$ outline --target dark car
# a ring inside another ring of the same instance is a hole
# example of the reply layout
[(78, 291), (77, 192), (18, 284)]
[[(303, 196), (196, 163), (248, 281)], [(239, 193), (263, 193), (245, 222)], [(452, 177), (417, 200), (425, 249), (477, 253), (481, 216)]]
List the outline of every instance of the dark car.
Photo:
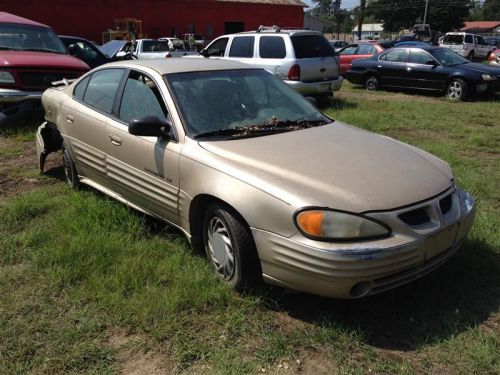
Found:
[(63, 42), (71, 55), (78, 58), (86, 63), (92, 69), (98, 66), (102, 65), (111, 61), (111, 59), (105, 55), (90, 41), (86, 39), (78, 37), (70, 36), (60, 36), (59, 37)]
[(471, 94), (486, 92), (497, 89), (500, 78), (500, 68), (485, 64), (473, 63), (446, 48), (435, 47), (431, 46), (423, 47), (395, 47), (380, 54), (367, 59), (352, 61), (352, 67), (347, 73), (347, 78), (351, 83), (365, 85), (368, 90), (375, 90), (381, 87), (388, 87), (443, 92), (450, 100), (457, 101), (464, 100)]
[(500, 47), (500, 37), (488, 37), (484, 38), (485, 42), (489, 45), (496, 46), (496, 47)]

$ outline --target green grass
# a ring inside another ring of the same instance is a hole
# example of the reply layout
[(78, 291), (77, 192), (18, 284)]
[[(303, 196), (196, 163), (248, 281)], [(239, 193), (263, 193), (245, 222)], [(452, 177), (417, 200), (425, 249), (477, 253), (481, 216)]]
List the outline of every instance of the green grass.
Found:
[[(244, 295), (233, 292), (213, 274), (205, 259), (192, 251), (182, 235), (90, 189), (73, 192), (62, 183), (43, 178), (40, 187), (0, 201), (0, 373), (116, 373), (126, 367), (124, 356), (132, 359), (154, 356), (165, 373), (202, 373), (225, 374), (265, 373), (420, 374), (496, 374), (500, 372), (500, 292), (499, 179), (500, 113), (498, 100), (451, 104), (437, 97), (381, 92), (369, 93), (346, 84), (327, 113), (334, 118), (416, 145), (446, 160), (452, 165), (459, 183), (476, 196), (478, 207), (476, 221), (468, 240), (460, 252), (439, 270), (418, 281), (381, 295), (354, 301), (331, 300), (309, 295), (284, 293), (278, 289), (266, 288)], [(5, 135), (14, 149), (30, 138), (30, 131), (23, 130)], [(132, 339), (124, 349), (111, 344), (117, 332)], [(5, 165), (3, 173), (20, 173), (15, 166)], [(22, 173), (37, 173), (35, 165)], [(0, 153), (0, 162), (10, 155)]]

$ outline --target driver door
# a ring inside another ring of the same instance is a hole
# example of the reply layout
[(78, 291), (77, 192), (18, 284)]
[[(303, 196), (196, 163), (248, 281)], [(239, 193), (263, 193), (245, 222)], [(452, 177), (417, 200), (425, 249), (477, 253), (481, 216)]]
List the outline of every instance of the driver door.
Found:
[(128, 132), (128, 124), (131, 120), (147, 116), (155, 116), (163, 120), (167, 119), (168, 113), (157, 83), (149, 76), (141, 72), (131, 70), (125, 83), (121, 99), (115, 111), (116, 117), (109, 120), (107, 128), (108, 136), (108, 174), (115, 186), (114, 190), (130, 202), (175, 224), (179, 223), (178, 199), (179, 187), (179, 160), (181, 146), (175, 138), (171, 140), (154, 137), (135, 136)]

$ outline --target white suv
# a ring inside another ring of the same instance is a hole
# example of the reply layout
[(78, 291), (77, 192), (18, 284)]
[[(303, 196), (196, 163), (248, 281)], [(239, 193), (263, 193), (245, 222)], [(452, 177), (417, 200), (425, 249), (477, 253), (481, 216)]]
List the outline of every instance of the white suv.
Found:
[(459, 54), (472, 60), (476, 58), (487, 58), (491, 52), (496, 48), (486, 43), (482, 36), (461, 32), (448, 32), (445, 36), (439, 46), (448, 48)]
[(330, 96), (341, 88), (343, 79), (339, 74), (339, 62), (334, 50), (321, 33), (307, 30), (283, 30), (275, 26), (271, 28), (260, 28), (256, 31), (225, 35), (216, 39), (200, 52), (202, 56), (206, 57), (240, 61), (270, 71), (282, 79), (298, 92), (306, 96), (312, 96), (322, 100)]

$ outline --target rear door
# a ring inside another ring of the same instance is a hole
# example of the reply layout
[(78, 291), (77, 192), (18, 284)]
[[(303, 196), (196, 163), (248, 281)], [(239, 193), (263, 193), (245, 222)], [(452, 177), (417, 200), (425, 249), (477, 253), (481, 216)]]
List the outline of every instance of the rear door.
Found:
[(380, 56), (377, 68), (380, 78), (380, 83), (385, 86), (406, 87), (407, 70), (408, 48), (392, 48)]
[(243, 62), (249, 64), (255, 63), (254, 57), (255, 43), (255, 36), (236, 36), (233, 37), (226, 55), (228, 60), (234, 60)]
[(120, 68), (110, 68), (96, 71), (76, 85), (73, 93), (73, 97), (66, 100), (62, 107), (61, 118), (65, 140), (71, 151), (78, 173), (95, 181), (104, 186), (109, 186), (106, 167), (106, 150), (108, 142), (107, 127), (108, 116), (111, 114), (114, 101), (125, 71)]
[(348, 71), (350, 68), (352, 64), (351, 63), (357, 50), (358, 45), (354, 44), (344, 48), (339, 52), (340, 62), (340, 73), (344, 73)]
[(290, 36), (292, 43), (296, 60), (300, 67), (300, 80), (306, 82), (316, 82), (337, 79), (339, 72), (338, 65), (335, 57), (336, 53), (324, 36), (316, 34), (299, 34)]

